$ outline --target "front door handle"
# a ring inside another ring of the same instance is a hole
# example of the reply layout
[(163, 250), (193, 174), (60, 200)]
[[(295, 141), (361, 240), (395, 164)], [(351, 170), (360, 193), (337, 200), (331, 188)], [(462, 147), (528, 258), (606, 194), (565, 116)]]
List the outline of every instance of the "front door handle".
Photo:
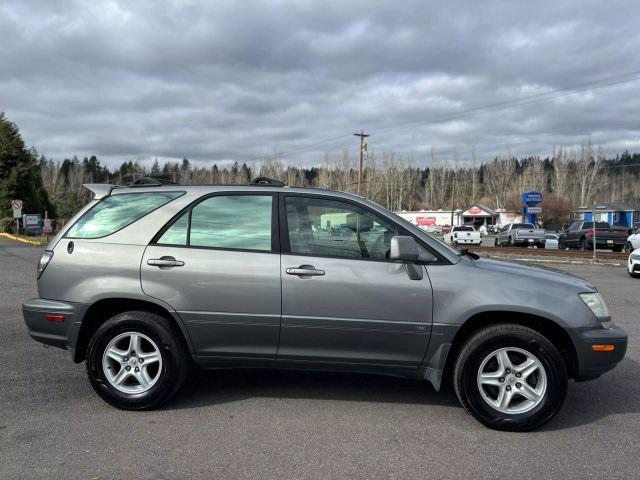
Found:
[(148, 259), (147, 264), (151, 266), (156, 266), (162, 268), (160, 269), (166, 268), (179, 267), (184, 266), (184, 262), (176, 259), (171, 256), (164, 256), (158, 259)]
[(298, 267), (290, 267), (286, 268), (286, 273), (290, 275), (303, 276), (321, 276), (325, 275), (325, 271), (317, 269), (312, 265), (302, 265)]

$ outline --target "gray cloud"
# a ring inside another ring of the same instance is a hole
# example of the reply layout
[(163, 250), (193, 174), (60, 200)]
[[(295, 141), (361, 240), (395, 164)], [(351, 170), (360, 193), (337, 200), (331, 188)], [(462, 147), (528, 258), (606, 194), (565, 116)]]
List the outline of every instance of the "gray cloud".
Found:
[[(639, 129), (640, 81), (585, 92), (544, 102), (485, 113), (440, 123), (431, 122), (479, 106), (511, 100), (640, 69), (639, 42), (636, 25), (640, 7), (636, 2), (571, 1), (563, 2), (372, 2), (368, 1), (104, 2), (9, 1), (0, 4), (0, 109), (19, 125), (27, 142), (51, 158), (95, 154), (112, 165), (123, 160), (187, 157), (197, 162), (256, 159), (275, 151), (295, 152), (285, 158), (288, 162), (309, 165), (322, 160), (324, 153), (349, 148), (355, 153), (354, 129), (367, 128), (372, 135), (369, 148), (378, 153), (391, 150), (423, 161), (432, 147), (447, 157), (456, 147), (463, 161), (473, 145), (482, 159), (504, 149), (523, 154), (548, 152), (553, 144), (575, 144), (590, 136), (610, 153), (640, 147)], [(343, 135), (341, 139), (306, 148), (323, 140)]]

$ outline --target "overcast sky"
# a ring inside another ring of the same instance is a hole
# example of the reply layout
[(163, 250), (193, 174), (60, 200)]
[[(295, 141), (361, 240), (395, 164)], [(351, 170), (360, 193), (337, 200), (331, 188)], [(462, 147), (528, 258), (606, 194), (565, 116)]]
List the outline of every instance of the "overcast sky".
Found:
[(124, 160), (175, 159), (186, 157), (197, 162), (258, 159), (279, 150), (289, 163), (308, 166), (322, 161), (324, 152), (357, 151), (354, 131), (365, 128), (371, 135), (368, 149), (378, 155), (390, 151), (424, 162), (432, 145), (443, 159), (450, 158), (455, 147), (464, 161), (473, 145), (482, 161), (498, 151), (510, 150), (516, 154), (547, 153), (553, 144), (576, 144), (589, 136), (612, 154), (627, 149), (640, 151), (640, 79), (602, 89), (583, 89), (570, 96), (441, 121), (473, 108), (521, 99), (563, 88), (640, 71), (640, 2), (584, 1), (489, 2), (365, 1), (230, 1), (190, 2), (140, 1), (112, 2), (3, 0), (0, 4), (0, 110), (19, 126), (27, 143), (53, 159), (94, 154), (112, 166)]

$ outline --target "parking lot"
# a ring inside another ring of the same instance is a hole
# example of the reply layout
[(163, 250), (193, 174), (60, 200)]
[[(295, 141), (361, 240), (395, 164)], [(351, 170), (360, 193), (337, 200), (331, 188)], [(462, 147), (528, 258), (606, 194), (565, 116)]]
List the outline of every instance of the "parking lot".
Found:
[(628, 355), (615, 370), (592, 382), (570, 384), (565, 406), (553, 420), (538, 431), (522, 434), (487, 430), (464, 412), (451, 391), (436, 393), (429, 385), (402, 379), (361, 375), (260, 371), (197, 372), (180, 394), (161, 410), (135, 413), (116, 410), (97, 398), (87, 380), (83, 365), (72, 364), (67, 351), (44, 347), (28, 338), (19, 307), (23, 300), (35, 295), (35, 267), (40, 249), (0, 238), (0, 365), (0, 479), (29, 478), (103, 479), (108, 478), (170, 479), (177, 478), (382, 478), (463, 478), (484, 479), (507, 478), (530, 479), (553, 478), (638, 478), (640, 463), (637, 452), (640, 435), (640, 326), (640, 280), (630, 278), (623, 267), (580, 265), (556, 266), (592, 281), (603, 294), (615, 319), (630, 335)]

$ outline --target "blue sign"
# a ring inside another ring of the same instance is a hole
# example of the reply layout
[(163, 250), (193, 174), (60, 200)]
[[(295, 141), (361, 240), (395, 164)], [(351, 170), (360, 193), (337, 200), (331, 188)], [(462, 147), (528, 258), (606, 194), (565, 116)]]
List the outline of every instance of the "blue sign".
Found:
[(542, 194), (537, 191), (529, 191), (522, 193), (521, 197), (523, 205), (523, 212), (526, 217), (528, 223), (532, 223), (533, 224), (537, 223), (537, 215), (542, 212), (539, 206), (542, 201)]
[(542, 201), (542, 193), (535, 191), (523, 192), (521, 197), (524, 204), (528, 206), (535, 206), (539, 205)]

